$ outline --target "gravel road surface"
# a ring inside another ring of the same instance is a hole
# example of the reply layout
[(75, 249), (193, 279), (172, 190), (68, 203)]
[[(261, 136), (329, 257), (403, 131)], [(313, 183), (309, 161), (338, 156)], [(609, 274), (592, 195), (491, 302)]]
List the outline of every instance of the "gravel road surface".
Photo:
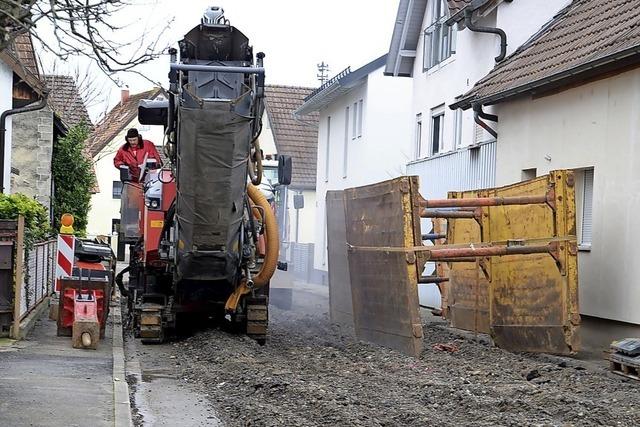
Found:
[(419, 359), (414, 359), (380, 347), (355, 340), (349, 332), (330, 325), (327, 314), (326, 288), (306, 286), (294, 293), (295, 311), (283, 311), (272, 307), (270, 328), (267, 345), (260, 346), (250, 339), (231, 335), (218, 330), (205, 331), (170, 345), (181, 370), (181, 379), (207, 398), (224, 424), (230, 426), (393, 426), (402, 425), (531, 426), (640, 425), (639, 392), (640, 383), (610, 374), (603, 363), (594, 363), (543, 355), (513, 354), (494, 347), (485, 339), (476, 339), (454, 332), (425, 312), (425, 350)]

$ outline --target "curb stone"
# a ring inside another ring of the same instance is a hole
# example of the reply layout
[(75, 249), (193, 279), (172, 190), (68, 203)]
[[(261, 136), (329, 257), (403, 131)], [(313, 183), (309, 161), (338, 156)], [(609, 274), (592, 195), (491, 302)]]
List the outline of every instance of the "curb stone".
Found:
[(113, 322), (113, 374), (114, 396), (114, 427), (133, 427), (129, 397), (129, 389), (125, 374), (124, 342), (123, 337), (122, 319), (120, 303), (120, 296), (118, 291), (116, 300), (116, 304), (111, 306)]

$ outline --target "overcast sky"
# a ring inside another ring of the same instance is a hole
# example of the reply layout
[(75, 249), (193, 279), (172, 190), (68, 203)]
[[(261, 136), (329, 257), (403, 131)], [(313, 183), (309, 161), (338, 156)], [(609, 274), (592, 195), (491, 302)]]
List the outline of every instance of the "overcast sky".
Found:
[[(354, 69), (367, 63), (386, 53), (389, 46), (398, 4), (397, 0), (180, 0), (132, 0), (139, 5), (129, 9), (121, 20), (129, 25), (113, 35), (114, 40), (131, 41), (148, 28), (152, 33), (165, 26), (173, 18), (172, 26), (165, 34), (163, 42), (177, 47), (177, 42), (192, 28), (198, 24), (205, 8), (212, 5), (222, 6), (231, 24), (246, 34), (254, 47), (254, 53), (261, 51), (266, 52), (267, 84), (299, 85), (317, 87), (316, 65), (323, 61), (330, 65), (330, 77), (349, 66)], [(138, 69), (152, 80), (168, 86), (168, 56), (164, 55), (151, 63), (142, 66)], [(109, 100), (91, 108), (90, 112), (93, 118), (105, 109), (107, 103), (110, 108), (119, 100), (120, 89), (103, 77), (99, 78), (104, 81), (104, 98)], [(117, 77), (135, 93), (150, 89), (151, 83), (133, 74), (122, 73)], [(66, 64), (57, 66), (59, 72), (72, 68), (79, 61), (70, 59)], [(50, 61), (44, 60), (45, 72), (50, 65)], [(80, 61), (80, 68), (87, 67), (86, 63)]]

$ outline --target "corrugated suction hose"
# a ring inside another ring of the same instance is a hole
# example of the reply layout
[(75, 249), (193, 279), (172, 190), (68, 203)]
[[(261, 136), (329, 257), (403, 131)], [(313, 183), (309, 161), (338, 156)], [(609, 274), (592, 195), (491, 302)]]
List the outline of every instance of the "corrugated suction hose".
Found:
[(277, 267), (277, 262), (279, 255), (279, 249), (278, 228), (275, 216), (270, 204), (262, 193), (258, 187), (248, 183), (248, 195), (252, 202), (257, 206), (262, 207), (258, 211), (261, 216), (264, 211), (264, 216), (263, 221), (266, 233), (265, 232), (266, 243), (265, 258), (262, 266), (258, 274), (252, 277), (253, 282), (255, 286), (260, 287), (266, 285), (273, 275)]

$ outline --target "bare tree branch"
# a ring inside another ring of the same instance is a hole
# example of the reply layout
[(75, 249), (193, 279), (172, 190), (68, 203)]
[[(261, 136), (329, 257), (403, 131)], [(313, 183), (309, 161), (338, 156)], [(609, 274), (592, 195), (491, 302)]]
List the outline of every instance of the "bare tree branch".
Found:
[(173, 21), (168, 21), (165, 26), (152, 34), (144, 28), (129, 41), (116, 41), (115, 32), (124, 28), (116, 23), (116, 19), (124, 13), (131, 4), (128, 0), (0, 0), (0, 51), (9, 47), (19, 34), (30, 32), (43, 48), (63, 60), (73, 56), (82, 56), (91, 59), (111, 79), (117, 83), (116, 72), (131, 71), (144, 77), (141, 73), (135, 71), (136, 67), (155, 59), (166, 50), (167, 46), (160, 46), (162, 37)]

